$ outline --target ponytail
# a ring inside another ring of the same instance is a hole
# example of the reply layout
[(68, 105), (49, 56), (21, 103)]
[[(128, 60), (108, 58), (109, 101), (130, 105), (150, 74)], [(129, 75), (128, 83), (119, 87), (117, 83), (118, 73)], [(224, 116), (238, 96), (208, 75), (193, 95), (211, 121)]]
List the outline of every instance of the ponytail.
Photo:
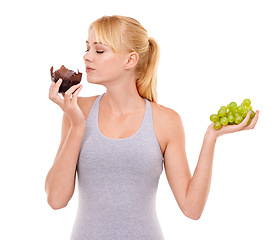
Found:
[(140, 71), (141, 75), (137, 80), (136, 85), (137, 83), (137, 88), (140, 95), (145, 98), (152, 102), (157, 102), (158, 98), (157, 91), (157, 71), (159, 60), (160, 55), (159, 48), (158, 44), (155, 39), (150, 37), (148, 41), (149, 43), (149, 48), (148, 48), (146, 61), (142, 70)]

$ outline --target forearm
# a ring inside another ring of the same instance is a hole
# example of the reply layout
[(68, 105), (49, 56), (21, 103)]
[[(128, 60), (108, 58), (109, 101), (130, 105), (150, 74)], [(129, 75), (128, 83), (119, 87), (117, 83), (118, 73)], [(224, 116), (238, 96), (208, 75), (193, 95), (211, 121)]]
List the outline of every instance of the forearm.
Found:
[(213, 161), (214, 151), (217, 138), (211, 131), (207, 131), (204, 137), (203, 143), (196, 168), (187, 188), (186, 201), (185, 203), (186, 209), (185, 211), (192, 215), (196, 219), (198, 219), (202, 213), (209, 193), (212, 175)]
[(60, 208), (66, 206), (73, 194), (75, 185), (75, 180), (76, 168), (78, 157), (80, 151), (81, 145), (85, 130), (85, 127), (76, 128), (72, 127), (69, 131), (68, 135), (62, 148), (60, 152), (56, 158), (52, 167), (48, 173), (46, 179), (45, 184), (45, 188), (48, 198), (48, 203), (54, 208)]

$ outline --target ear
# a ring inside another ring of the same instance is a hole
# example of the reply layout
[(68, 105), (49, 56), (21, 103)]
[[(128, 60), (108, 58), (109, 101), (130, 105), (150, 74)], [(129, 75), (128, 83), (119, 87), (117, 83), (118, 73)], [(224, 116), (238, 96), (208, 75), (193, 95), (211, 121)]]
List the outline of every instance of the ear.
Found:
[(127, 57), (125, 63), (125, 69), (127, 70), (132, 68), (135, 67), (138, 61), (139, 56), (138, 55), (136, 52), (132, 52), (128, 54), (127, 53)]

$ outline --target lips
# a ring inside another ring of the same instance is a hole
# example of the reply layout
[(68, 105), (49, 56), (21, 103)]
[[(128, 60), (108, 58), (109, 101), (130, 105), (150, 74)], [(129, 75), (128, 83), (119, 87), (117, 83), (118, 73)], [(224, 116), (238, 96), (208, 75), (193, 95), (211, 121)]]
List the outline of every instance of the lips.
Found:
[(86, 67), (86, 72), (88, 73), (94, 71), (92, 70), (96, 70), (90, 67)]
[(86, 67), (86, 70), (96, 70), (90, 67)]

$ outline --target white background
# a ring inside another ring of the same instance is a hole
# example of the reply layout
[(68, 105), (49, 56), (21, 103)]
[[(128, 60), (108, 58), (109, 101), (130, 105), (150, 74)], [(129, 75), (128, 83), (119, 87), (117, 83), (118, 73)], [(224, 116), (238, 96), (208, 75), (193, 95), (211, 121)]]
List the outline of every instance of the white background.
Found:
[[(254, 110), (260, 109), (260, 115), (258, 123), (254, 130), (239, 132), (223, 136), (218, 139), (215, 150), (213, 174), (210, 194), (202, 216), (197, 222), (184, 216), (177, 204), (166, 179), (164, 170), (161, 176), (157, 196), (157, 214), (166, 240), (237, 239), (279, 239), (278, 226), (279, 203), (278, 184), (278, 142), (278, 96), (279, 32), (279, 13), (278, 1), (239, 0), (189, 1), (111, 1), (54, 1), (11, 1), (1, 7), (1, 119), (1, 173), (0, 177), (1, 191), (0, 217), (2, 221), (0, 239), (56, 239), (63, 240), (69, 239), (77, 208), (77, 190), (66, 208), (55, 211), (48, 206), (44, 186), (45, 178), (52, 164), (60, 142), (62, 111), (59, 106), (48, 99), (48, 93), (51, 82), (49, 69), (53, 65), (59, 68), (62, 64), (74, 70), (78, 69), (84, 73), (84, 65), (82, 57), (86, 48), (87, 30), (91, 22), (104, 15), (124, 15), (137, 19), (158, 42), (161, 49), (161, 55), (158, 75), (158, 88), (159, 104), (170, 108), (179, 113), (183, 121), (185, 131), (187, 155), (192, 174), (196, 166), (204, 135), (209, 123), (209, 116), (217, 111), (219, 107), (233, 101), (240, 104), (243, 99), (250, 98)], [(90, 96), (102, 94), (106, 90), (103, 86), (88, 84), (85, 73), (82, 80), (83, 88), (79, 96)]]

